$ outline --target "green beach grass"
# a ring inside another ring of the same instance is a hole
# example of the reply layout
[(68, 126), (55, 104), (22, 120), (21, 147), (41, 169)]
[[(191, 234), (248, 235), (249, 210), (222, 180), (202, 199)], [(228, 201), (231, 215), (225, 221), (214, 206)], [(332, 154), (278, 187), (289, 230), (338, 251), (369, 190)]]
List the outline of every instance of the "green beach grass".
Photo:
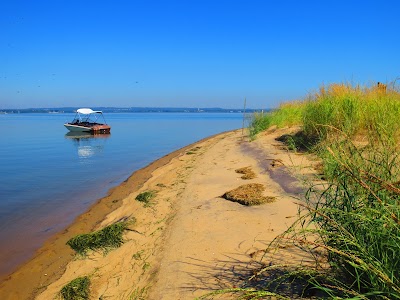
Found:
[(92, 233), (80, 234), (70, 239), (67, 243), (71, 248), (81, 255), (85, 255), (89, 250), (94, 251), (99, 250), (103, 250), (105, 253), (111, 249), (120, 247), (123, 243), (123, 232), (127, 229), (130, 224), (134, 223), (134, 218), (129, 222), (121, 222), (115, 223), (105, 227), (102, 229)]
[(136, 200), (143, 203), (144, 205), (144, 207), (148, 207), (151, 205), (151, 201), (156, 195), (156, 193), (157, 192), (149, 190), (151, 191), (146, 191), (139, 194), (135, 197), (135, 201)]
[[(346, 84), (333, 84), (319, 88), (319, 92), (309, 96), (303, 101), (282, 104), (278, 109), (266, 114), (255, 114), (249, 128), (252, 139), (256, 138), (257, 134), (273, 125), (279, 127), (299, 125), (302, 131), (296, 135), (286, 137), (284, 141), (296, 150), (300, 149), (314, 152), (322, 159), (324, 175), (328, 183), (322, 188), (310, 188), (307, 193), (303, 211), (296, 222), (283, 234), (273, 241), (269, 249), (283, 248), (285, 244), (290, 243), (314, 256), (317, 268), (299, 266), (295, 272), (287, 269), (290, 279), (300, 274), (303, 279), (307, 278), (308, 285), (320, 292), (319, 297), (338, 299), (400, 299), (400, 164), (398, 152), (400, 127), (400, 93), (394, 86), (376, 85), (370, 87)], [(251, 289), (251, 280), (241, 288), (233, 292), (244, 299), (259, 299), (260, 295), (278, 292), (266, 286), (262, 289)], [(258, 278), (275, 266), (267, 266), (257, 273)], [(268, 250), (264, 259), (268, 262)], [(279, 294), (284, 298), (291, 295)]]
[(342, 83), (344, 84), (332, 84), (326, 87), (322, 86), (319, 92), (308, 96), (305, 100), (285, 103), (281, 104), (279, 108), (268, 113), (254, 115), (250, 125), (250, 135), (254, 138), (260, 132), (273, 125), (280, 127), (296, 125), (301, 125), (307, 136), (313, 136), (322, 139), (328, 139), (331, 135), (336, 136), (337, 130), (350, 137), (358, 135), (363, 135), (375, 138), (382, 135), (387, 139), (398, 138), (400, 126), (398, 119), (400, 115), (400, 93), (393, 87), (382, 88), (382, 86), (362, 87), (358, 85), (354, 86)]
[(62, 288), (60, 292), (61, 296), (64, 300), (84, 300), (89, 299), (90, 293), (89, 289), (90, 285), (90, 281), (89, 277), (85, 276), (86, 277), (79, 277), (73, 280), (67, 284)]

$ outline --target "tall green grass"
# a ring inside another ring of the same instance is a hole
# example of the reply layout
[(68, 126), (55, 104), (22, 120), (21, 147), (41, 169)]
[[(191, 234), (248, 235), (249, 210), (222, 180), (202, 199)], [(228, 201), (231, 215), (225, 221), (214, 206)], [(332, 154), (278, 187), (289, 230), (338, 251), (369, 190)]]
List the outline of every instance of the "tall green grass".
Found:
[(263, 114), (265, 113), (254, 113), (252, 116), (250, 121), (249, 132), (251, 139), (255, 138), (257, 134), (265, 130), (271, 126), (271, 119), (270, 117), (271, 113)]
[[(313, 189), (309, 190), (304, 208), (298, 219), (287, 232), (274, 241), (275, 247), (283, 248), (282, 244), (290, 243), (314, 256), (317, 261), (327, 260), (324, 268), (317, 269), (322, 276), (309, 277), (309, 282), (316, 288), (321, 290), (330, 298), (340, 297), (340, 299), (400, 299), (400, 162), (397, 150), (385, 144), (371, 142), (367, 147), (354, 146), (352, 140), (339, 140), (330, 144), (324, 155), (324, 161), (329, 172), (328, 185), (325, 189)], [(310, 268), (304, 266), (305, 271)]]
[(400, 129), (400, 93), (393, 85), (383, 89), (377, 85), (372, 87), (346, 84), (342, 84), (332, 84), (326, 87), (322, 86), (318, 92), (314, 94), (310, 94), (305, 100), (292, 102), (281, 104), (279, 108), (268, 113), (264, 114), (255, 114), (251, 120), (249, 128), (251, 137), (254, 138), (260, 132), (273, 125), (279, 127), (297, 125), (301, 125), (308, 136), (313, 136), (322, 139), (327, 139), (332, 136), (335, 137), (338, 130), (350, 137), (361, 135), (371, 135), (375, 138), (383, 137), (390, 140), (398, 138)]
[(400, 93), (394, 89), (382, 90), (379, 86), (367, 87), (353, 86), (346, 84), (333, 84), (327, 87), (321, 87), (320, 92), (303, 102), (304, 108), (304, 112), (302, 118), (302, 124), (305, 132), (309, 135), (317, 135), (325, 140), (331, 135), (336, 136), (334, 131), (338, 130), (351, 137), (358, 135), (371, 135), (375, 138), (383, 136), (386, 139), (390, 139), (397, 138), (400, 127), (400, 122), (398, 122), (400, 114)]
[[(302, 127), (303, 135), (318, 143), (318, 147), (313, 148), (323, 161), (325, 176), (328, 182), (326, 188), (311, 188), (307, 194), (307, 200), (297, 221), (282, 235), (271, 244), (270, 248), (285, 248), (276, 245), (291, 243), (316, 258), (317, 273), (307, 279), (313, 287), (322, 291), (327, 298), (368, 299), (400, 299), (400, 162), (398, 149), (400, 126), (400, 93), (393, 87), (374, 86), (370, 87), (352, 86), (348, 84), (334, 84), (327, 87), (321, 87), (320, 91), (297, 104), (296, 114), (292, 114), (293, 108), (282, 105), (278, 110), (264, 116), (268, 121), (257, 120), (258, 123), (281, 126), (296, 124)], [(270, 266), (258, 271), (259, 276), (268, 272)], [(306, 274), (311, 267), (304, 265), (300, 267)], [(288, 116), (284, 122), (278, 116)], [(253, 129), (253, 133), (257, 134), (257, 130)], [(318, 263), (326, 259), (325, 263)]]
[(340, 282), (346, 289), (360, 295), (371, 295), (383, 297), (390, 299), (400, 299), (400, 168), (399, 156), (396, 149), (380, 142), (376, 143), (371, 142), (367, 147), (357, 147), (350, 141), (346, 140), (327, 147), (328, 154), (325, 160), (329, 163), (326, 168), (331, 169), (330, 185), (324, 192), (319, 194), (319, 201), (314, 205), (309, 204), (310, 210), (311, 222), (317, 225), (319, 235), (323, 242), (323, 247), (328, 251), (330, 267), (337, 273), (342, 275), (344, 280)]
[(278, 127), (296, 125), (300, 123), (302, 119), (303, 112), (304, 106), (302, 102), (296, 101), (281, 104), (279, 108), (266, 113), (255, 113), (252, 117), (250, 121), (249, 132), (250, 130), (250, 136), (253, 140), (258, 133), (263, 131), (274, 124)]

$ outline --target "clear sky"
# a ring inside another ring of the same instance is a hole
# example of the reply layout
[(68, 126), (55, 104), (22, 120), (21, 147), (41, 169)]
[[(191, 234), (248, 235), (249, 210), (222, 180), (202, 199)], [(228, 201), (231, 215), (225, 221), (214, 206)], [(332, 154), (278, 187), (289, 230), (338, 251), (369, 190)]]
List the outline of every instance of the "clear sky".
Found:
[(208, 107), (241, 108), (245, 97), (250, 108), (267, 108), (276, 106), (281, 101), (299, 99), (316, 90), (322, 83), (349, 82), (368, 84), (378, 81), (388, 82), (400, 77), (400, 1), (350, 1), (264, 0), (222, 1), (216, 0), (148, 1), (34, 0), (1, 0), (0, 5), (0, 108), (58, 107), (67, 106), (115, 106)]

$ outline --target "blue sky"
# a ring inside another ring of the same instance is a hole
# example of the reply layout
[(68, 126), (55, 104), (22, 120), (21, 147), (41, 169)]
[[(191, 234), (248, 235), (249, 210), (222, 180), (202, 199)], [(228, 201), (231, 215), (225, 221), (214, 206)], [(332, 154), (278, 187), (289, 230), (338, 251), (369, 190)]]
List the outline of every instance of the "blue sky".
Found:
[(400, 31), (399, 1), (233, 1), (194, 1), (117, 1), (62, 0), (42, 1), (3, 0), (0, 4), (0, 108), (56, 107), (65, 106), (115, 106), (208, 107), (241, 108), (245, 97), (250, 108), (274, 108), (280, 101), (301, 99), (324, 83), (347, 82), (370, 84), (377, 81), (388, 82), (400, 77)]

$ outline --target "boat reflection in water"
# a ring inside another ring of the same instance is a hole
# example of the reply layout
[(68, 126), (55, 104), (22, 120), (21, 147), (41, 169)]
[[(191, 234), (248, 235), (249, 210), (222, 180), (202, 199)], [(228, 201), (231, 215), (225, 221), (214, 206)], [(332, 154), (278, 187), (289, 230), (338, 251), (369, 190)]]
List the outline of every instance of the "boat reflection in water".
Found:
[(91, 157), (95, 155), (101, 155), (104, 149), (104, 144), (105, 146), (106, 141), (110, 136), (110, 134), (93, 134), (82, 132), (68, 132), (65, 136), (65, 138), (70, 139), (77, 148), (78, 156), (81, 158), (86, 159)]

